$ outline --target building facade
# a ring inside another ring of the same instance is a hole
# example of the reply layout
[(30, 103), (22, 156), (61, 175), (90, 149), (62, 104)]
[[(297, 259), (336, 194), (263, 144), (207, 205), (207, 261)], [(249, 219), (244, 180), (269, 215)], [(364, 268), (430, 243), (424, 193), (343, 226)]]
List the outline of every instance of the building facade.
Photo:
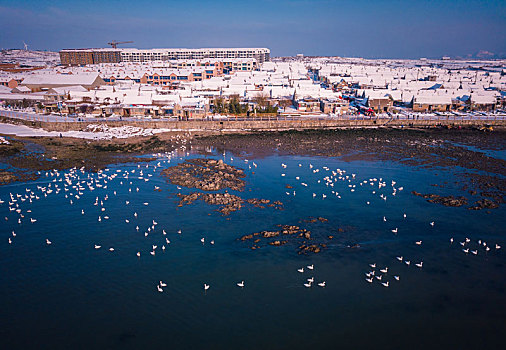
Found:
[(260, 64), (270, 60), (270, 50), (266, 48), (228, 48), (184, 49), (137, 49), (131, 48), (119, 49), (105, 48), (103, 49), (66, 49), (60, 51), (60, 60), (63, 65), (82, 65), (102, 63), (133, 62), (166, 61), (171, 60), (216, 58), (220, 59), (241, 58), (255, 59)]
[(120, 49), (110, 49), (106, 48), (104, 49), (66, 49), (59, 52), (61, 64), (66, 65), (84, 65), (104, 63), (117, 63), (121, 62)]

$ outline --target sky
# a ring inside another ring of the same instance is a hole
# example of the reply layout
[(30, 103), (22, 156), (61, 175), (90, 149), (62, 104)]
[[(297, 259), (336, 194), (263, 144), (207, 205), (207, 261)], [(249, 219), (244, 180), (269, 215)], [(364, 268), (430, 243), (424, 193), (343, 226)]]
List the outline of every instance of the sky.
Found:
[(272, 56), (307, 55), (377, 58), (429, 58), (465, 56), (483, 50), (506, 56), (506, 0), (351, 0), (177, 0), (136, 0), (77, 0), (0, 0), (0, 48), (22, 48), (25, 41), (31, 49), (56, 51), (65, 48), (107, 47), (107, 43), (113, 40), (135, 42), (121, 47), (154, 48), (245, 47), (268, 47)]

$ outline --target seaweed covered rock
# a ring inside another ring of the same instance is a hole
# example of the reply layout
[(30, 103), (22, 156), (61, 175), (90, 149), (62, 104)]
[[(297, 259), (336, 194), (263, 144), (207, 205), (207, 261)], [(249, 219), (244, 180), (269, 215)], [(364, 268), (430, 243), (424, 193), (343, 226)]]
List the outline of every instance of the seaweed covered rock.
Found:
[(195, 188), (206, 191), (216, 191), (224, 189), (243, 191), (246, 183), (243, 179), (245, 175), (243, 170), (228, 165), (221, 160), (199, 158), (197, 159), (191, 159), (172, 167), (166, 169), (162, 171), (162, 175), (166, 176), (171, 183), (190, 188)]

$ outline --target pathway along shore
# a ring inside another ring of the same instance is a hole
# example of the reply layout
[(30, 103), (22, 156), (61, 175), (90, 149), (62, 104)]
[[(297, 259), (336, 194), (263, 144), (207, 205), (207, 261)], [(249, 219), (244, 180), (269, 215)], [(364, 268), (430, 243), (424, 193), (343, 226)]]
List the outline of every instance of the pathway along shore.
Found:
[(275, 118), (268, 118), (248, 120), (193, 120), (185, 121), (151, 120), (142, 121), (138, 120), (90, 121), (57, 122), (12, 118), (0, 115), (0, 122), (14, 124), (22, 124), (34, 128), (41, 128), (48, 131), (71, 131), (84, 130), (90, 124), (99, 124), (114, 127), (131, 126), (154, 129), (160, 128), (178, 131), (233, 133), (237, 132), (262, 131), (304, 130), (317, 129), (366, 128), (388, 127), (399, 128), (423, 128), (439, 126), (455, 128), (462, 127), (482, 127), (486, 126), (499, 127), (506, 127), (506, 120), (489, 118), (479, 119), (464, 119), (457, 117), (441, 117), (437, 119), (403, 119), (389, 118), (367, 119), (325, 119), (309, 118), (305, 119)]

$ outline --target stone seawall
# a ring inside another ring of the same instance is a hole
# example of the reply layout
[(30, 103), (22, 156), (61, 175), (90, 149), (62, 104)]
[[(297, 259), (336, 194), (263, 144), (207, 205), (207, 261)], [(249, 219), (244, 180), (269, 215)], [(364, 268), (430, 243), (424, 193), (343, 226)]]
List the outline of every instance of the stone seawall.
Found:
[(347, 119), (331, 119), (283, 120), (279, 119), (265, 120), (252, 120), (204, 121), (178, 121), (148, 120), (144, 121), (132, 120), (91, 122), (87, 121), (79, 122), (55, 122), (33, 121), (0, 116), (0, 122), (26, 125), (35, 128), (40, 128), (50, 131), (65, 131), (84, 130), (89, 124), (99, 124), (111, 127), (132, 126), (155, 129), (160, 128), (171, 129), (176, 131), (219, 132), (256, 131), (271, 131), (317, 129), (360, 128), (385, 127), (429, 127), (439, 125), (456, 127), (460, 126), (465, 127), (489, 125), (499, 127), (506, 127), (506, 120), (481, 120), (477, 119), (469, 120), (459, 120), (442, 118), (438, 120), (414, 120), (380, 119), (351, 120)]

